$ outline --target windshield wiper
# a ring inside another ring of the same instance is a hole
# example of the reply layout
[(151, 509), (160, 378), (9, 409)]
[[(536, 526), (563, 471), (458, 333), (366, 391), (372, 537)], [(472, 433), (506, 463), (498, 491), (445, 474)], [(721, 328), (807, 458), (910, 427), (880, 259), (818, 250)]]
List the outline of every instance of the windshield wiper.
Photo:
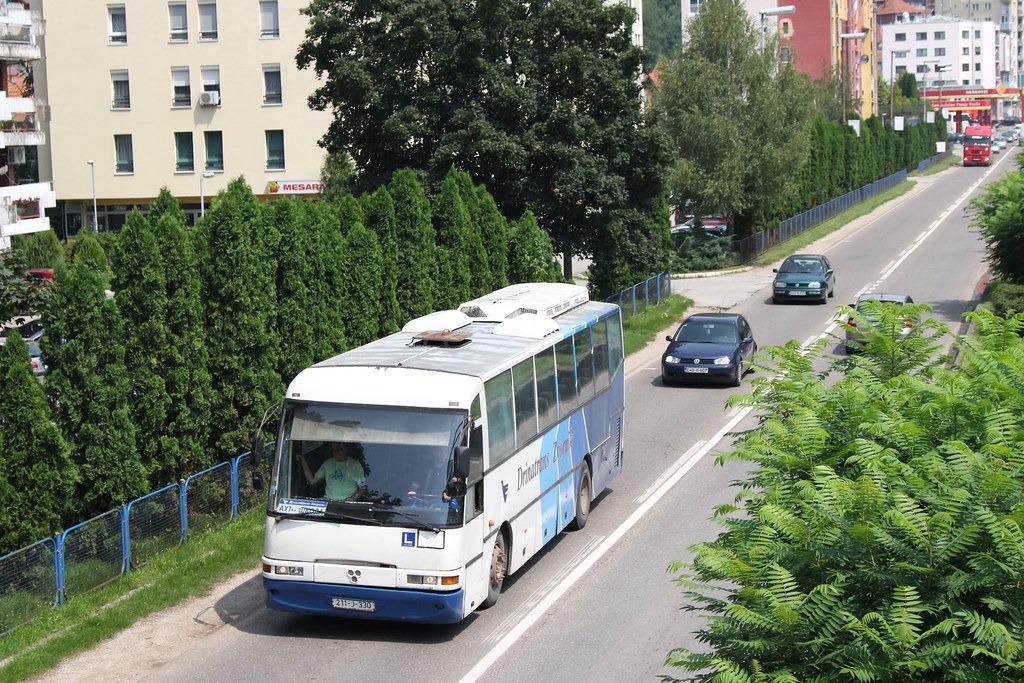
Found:
[(382, 512), (403, 517), (413, 522), (414, 526), (422, 530), (431, 531), (435, 533), (440, 533), (440, 529), (432, 526), (422, 521), (418, 518), (410, 514), (393, 509), (375, 509), (371, 508), (371, 514), (375, 512)]

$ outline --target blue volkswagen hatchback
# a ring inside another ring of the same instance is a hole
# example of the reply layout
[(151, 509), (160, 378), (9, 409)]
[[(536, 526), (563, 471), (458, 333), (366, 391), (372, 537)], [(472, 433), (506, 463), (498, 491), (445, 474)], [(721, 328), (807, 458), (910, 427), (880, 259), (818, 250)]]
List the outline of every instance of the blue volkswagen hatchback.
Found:
[(683, 322), (674, 335), (666, 337), (669, 345), (662, 357), (662, 378), (664, 385), (682, 381), (718, 382), (739, 386), (743, 374), (750, 369), (750, 362), (757, 351), (757, 346), (748, 322), (742, 315), (727, 313), (704, 313), (690, 316)]

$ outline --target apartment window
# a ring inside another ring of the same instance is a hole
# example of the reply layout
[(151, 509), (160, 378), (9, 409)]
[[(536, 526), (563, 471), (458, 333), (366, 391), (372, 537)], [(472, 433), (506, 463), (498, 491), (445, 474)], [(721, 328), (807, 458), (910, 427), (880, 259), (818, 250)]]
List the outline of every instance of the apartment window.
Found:
[(944, 40), (946, 39), (946, 35), (945, 31), (935, 31), (933, 35), (934, 39), (937, 40)]
[(981, 54), (981, 48), (980, 46), (976, 46), (974, 49), (974, 53), (976, 56), (980, 56)]
[(259, 4), (260, 14), (260, 38), (280, 38), (278, 8), (278, 4), (277, 0), (260, 0)]
[(108, 5), (108, 40), (110, 44), (127, 44), (126, 12), (124, 5)]
[(268, 170), (280, 170), (285, 168), (284, 141), (284, 135), (283, 130), (265, 130), (266, 138), (267, 162), (266, 166)]
[(968, 30), (963, 30), (961, 34), (962, 39), (969, 39), (970, 34)]
[(206, 153), (206, 157), (205, 170), (224, 170), (222, 131), (204, 131), (204, 138)]
[(975, 39), (981, 39), (981, 31), (979, 30), (975, 30), (974, 35)]
[(173, 42), (184, 42), (188, 40), (187, 8), (184, 3), (168, 3), (169, 19), (169, 39)]
[(970, 48), (968, 47), (963, 47), (962, 50), (962, 55), (966, 56), (970, 56)]
[(112, 109), (130, 109), (131, 106), (128, 70), (116, 70), (111, 72), (112, 96)]
[(894, 37), (895, 42), (906, 42), (906, 34), (904, 33), (896, 33)]
[(781, 62), (786, 64), (790, 63), (791, 59), (791, 52), (790, 48), (784, 47), (780, 49), (780, 58)]
[(698, 13), (700, 8), (700, 0), (690, 0), (690, 15), (694, 15)]
[(981, 71), (981, 64), (979, 63), (975, 63), (975, 67), (974, 70), (977, 71)]
[(263, 65), (264, 95), (264, 104), (271, 105), (282, 104), (282, 98), (281, 77), (280, 68), (278, 64)]
[(962, 71), (965, 72), (969, 72), (969, 64), (962, 64)]
[(920, 74), (929, 72), (928, 71), (928, 65), (917, 65), (916, 68), (916, 73)]
[(191, 107), (190, 77), (188, 67), (173, 67), (171, 71), (173, 92), (173, 98), (172, 105), (175, 107)]
[(115, 169), (117, 173), (134, 173), (134, 167), (132, 141), (132, 136), (128, 134), (123, 134), (119, 135), (114, 135), (115, 157)]
[[(203, 95), (200, 96), (200, 104), (206, 104), (210, 106), (219, 106), (221, 103), (221, 85), (219, 73), (219, 66), (201, 66), (201, 75)], [(211, 93), (211, 96), (206, 96), (206, 93)]]
[(927, 40), (927, 32), (917, 32), (916, 35), (915, 39), (918, 41), (923, 41)]
[(917, 49), (916, 49), (915, 53), (917, 57), (925, 57), (929, 54), (927, 48), (919, 48)]
[(176, 161), (175, 170), (180, 172), (183, 171), (194, 171), (193, 136), (192, 132), (175, 132), (175, 145)]
[(938, 57), (941, 56), (946, 56), (946, 49), (944, 48), (935, 48), (934, 51), (934, 55)]
[(204, 2), (198, 5), (199, 13), (199, 36), (200, 40), (217, 40), (218, 36), (217, 13), (217, 6), (215, 2)]

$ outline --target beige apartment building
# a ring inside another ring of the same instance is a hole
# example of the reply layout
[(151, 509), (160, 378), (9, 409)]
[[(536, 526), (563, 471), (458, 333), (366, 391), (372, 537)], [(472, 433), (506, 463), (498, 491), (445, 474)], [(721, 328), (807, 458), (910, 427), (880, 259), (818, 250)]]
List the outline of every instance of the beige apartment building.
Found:
[(33, 0), (46, 22), (43, 57), (35, 67), (36, 94), (47, 103), (46, 146), (40, 149), (40, 177), (51, 180), (62, 214), (51, 221), (60, 238), (95, 220), (99, 230), (118, 230), (133, 207), (145, 210), (163, 186), (167, 187), (194, 221), (220, 189), (242, 176), (260, 199), (318, 193), (324, 151), (316, 144), (329, 125), (330, 113), (310, 110), (306, 100), (318, 84), (313, 72), (295, 66), (295, 56), (308, 20), (298, 12), (307, 3), (297, 0)]

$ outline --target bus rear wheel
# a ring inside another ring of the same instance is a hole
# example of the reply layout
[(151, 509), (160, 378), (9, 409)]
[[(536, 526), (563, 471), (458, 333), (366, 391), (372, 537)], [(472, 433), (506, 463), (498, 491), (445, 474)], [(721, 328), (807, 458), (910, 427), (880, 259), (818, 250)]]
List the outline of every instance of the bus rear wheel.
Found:
[(496, 604), (500, 596), (504, 580), (507, 574), (508, 559), (506, 542), (504, 533), (499, 532), (493, 548), (488, 583), (488, 594), (482, 605), (486, 609)]
[(578, 530), (583, 529), (586, 525), (589, 515), (591, 507), (591, 474), (589, 464), (585, 461), (581, 464), (580, 477), (580, 482), (577, 494), (576, 507), (576, 514), (570, 525), (573, 529)]

